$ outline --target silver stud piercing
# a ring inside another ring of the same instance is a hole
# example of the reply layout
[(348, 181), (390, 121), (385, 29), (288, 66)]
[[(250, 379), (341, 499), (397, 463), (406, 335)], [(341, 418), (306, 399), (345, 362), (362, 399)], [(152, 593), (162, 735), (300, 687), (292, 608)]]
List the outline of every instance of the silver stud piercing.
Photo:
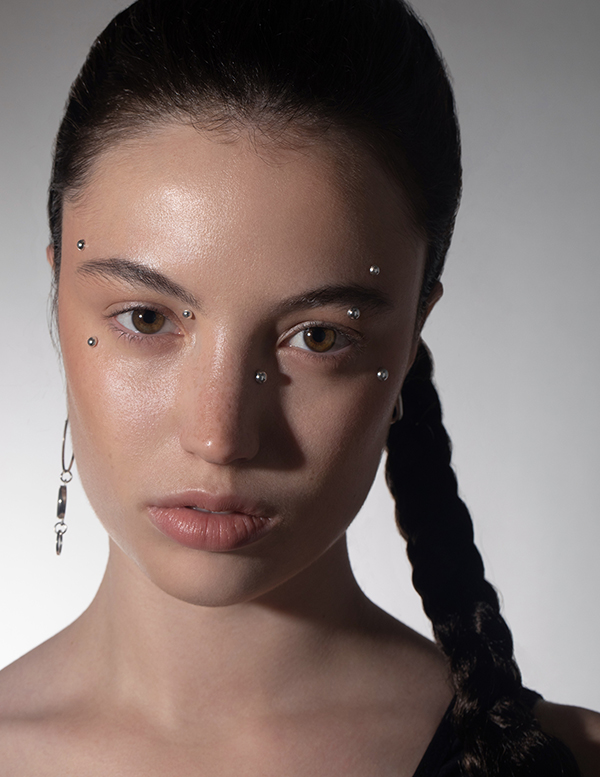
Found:
[(88, 346), (93, 347), (94, 347), (98, 344), (98, 340), (97, 338), (92, 336), (93, 337), (89, 337), (87, 341)]
[(67, 432), (69, 422), (67, 417), (64, 428), (63, 435), (61, 459), (62, 469), (60, 477), (62, 484), (59, 489), (57, 508), (57, 516), (58, 520), (55, 524), (54, 528), (56, 536), (56, 554), (60, 555), (62, 550), (63, 542), (63, 537), (68, 528), (64, 520), (67, 503), (67, 485), (72, 479), (72, 474), (71, 470), (74, 462), (74, 452), (72, 455), (68, 466), (66, 466), (65, 457), (65, 452)]
[(257, 371), (255, 374), (255, 378), (256, 382), (260, 384), (264, 384), (267, 380), (267, 373), (263, 371)]
[(77, 242), (77, 247), (80, 251), (84, 250), (85, 246), (86, 245), (85, 240), (82, 239)]
[(360, 318), (360, 311), (358, 308), (354, 307), (350, 308), (347, 312), (348, 317), (354, 320), (356, 320)]
[(377, 378), (381, 381), (385, 381), (389, 378), (389, 373), (387, 369), (383, 368), (377, 371)]
[(191, 318), (192, 314), (193, 313), (189, 310), (185, 310), (182, 312), (182, 316), (185, 318)]
[(370, 274), (376, 276), (380, 274), (380, 267), (376, 265), (371, 265), (369, 269)]

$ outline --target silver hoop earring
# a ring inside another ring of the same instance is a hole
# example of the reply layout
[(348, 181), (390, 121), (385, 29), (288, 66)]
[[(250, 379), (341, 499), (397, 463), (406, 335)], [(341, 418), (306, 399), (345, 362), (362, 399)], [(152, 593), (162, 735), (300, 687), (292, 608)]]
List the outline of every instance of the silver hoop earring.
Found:
[(55, 524), (54, 528), (56, 536), (56, 543), (55, 547), (57, 556), (61, 554), (63, 543), (63, 536), (66, 532), (68, 528), (64, 520), (67, 503), (67, 485), (72, 479), (72, 474), (71, 470), (74, 462), (74, 452), (72, 455), (68, 466), (66, 466), (65, 457), (66, 439), (69, 420), (67, 416), (64, 428), (63, 435), (61, 459), (62, 471), (60, 477), (62, 484), (59, 489), (57, 508), (57, 516), (58, 520)]

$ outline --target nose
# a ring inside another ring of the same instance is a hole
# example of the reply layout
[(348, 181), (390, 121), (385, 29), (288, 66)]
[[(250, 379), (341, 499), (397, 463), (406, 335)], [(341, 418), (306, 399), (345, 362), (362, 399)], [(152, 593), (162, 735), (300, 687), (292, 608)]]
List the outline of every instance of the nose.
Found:
[(251, 367), (247, 348), (235, 347), (233, 343), (222, 343), (210, 354), (206, 352), (186, 371), (181, 399), (180, 432), (181, 444), (184, 449), (210, 463), (221, 465), (246, 462), (255, 458), (260, 448), (261, 409), (264, 405), (265, 386), (259, 383), (255, 378), (257, 370)]

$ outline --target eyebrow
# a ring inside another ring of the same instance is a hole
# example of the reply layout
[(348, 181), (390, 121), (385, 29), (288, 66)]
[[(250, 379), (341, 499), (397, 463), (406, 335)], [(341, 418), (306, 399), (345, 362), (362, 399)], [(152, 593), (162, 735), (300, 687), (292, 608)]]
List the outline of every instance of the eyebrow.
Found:
[[(186, 305), (201, 309), (201, 304), (192, 293), (162, 273), (132, 260), (120, 258), (89, 260), (81, 264), (76, 271), (80, 274), (86, 276), (115, 278), (134, 286), (142, 286), (177, 299)], [(281, 312), (288, 313), (301, 309), (322, 307), (328, 305), (354, 305), (365, 311), (384, 311), (393, 308), (393, 303), (390, 297), (378, 289), (357, 284), (339, 284), (320, 287), (285, 300), (279, 307)]]
[(133, 286), (143, 286), (154, 291), (171, 296), (179, 300), (184, 304), (199, 309), (200, 304), (193, 294), (186, 290), (179, 284), (158, 271), (152, 269), (143, 264), (127, 259), (115, 258), (100, 260), (90, 260), (83, 263), (79, 266), (77, 272), (83, 275), (114, 278), (124, 281)]
[(281, 308), (286, 312), (292, 312), (302, 308), (315, 308), (330, 305), (355, 305), (362, 310), (383, 311), (393, 308), (393, 303), (390, 297), (378, 289), (357, 284), (342, 284), (338, 285), (328, 285), (291, 298), (283, 302)]

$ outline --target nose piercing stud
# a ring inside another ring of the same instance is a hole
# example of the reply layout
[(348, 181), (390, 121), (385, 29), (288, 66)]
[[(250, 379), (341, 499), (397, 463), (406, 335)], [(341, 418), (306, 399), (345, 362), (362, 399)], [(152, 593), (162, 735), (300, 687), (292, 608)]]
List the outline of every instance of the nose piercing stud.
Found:
[(355, 307), (348, 309), (347, 314), (350, 319), (356, 320), (360, 318), (360, 310)]
[(389, 376), (389, 373), (387, 369), (383, 368), (377, 372), (377, 378), (382, 382), (387, 380)]
[(88, 346), (93, 347), (97, 346), (98, 340), (97, 338), (92, 336), (93, 337), (89, 337), (87, 341)]
[(376, 276), (380, 274), (380, 270), (379, 266), (375, 265), (371, 265), (369, 269), (370, 274)]
[(77, 247), (80, 251), (84, 250), (85, 246), (86, 245), (85, 240), (82, 239), (77, 242)]
[(192, 312), (188, 310), (184, 310), (181, 315), (185, 318), (191, 318), (192, 314)]
[(260, 384), (264, 384), (267, 380), (267, 373), (263, 371), (257, 371), (255, 374), (255, 378), (256, 382)]

